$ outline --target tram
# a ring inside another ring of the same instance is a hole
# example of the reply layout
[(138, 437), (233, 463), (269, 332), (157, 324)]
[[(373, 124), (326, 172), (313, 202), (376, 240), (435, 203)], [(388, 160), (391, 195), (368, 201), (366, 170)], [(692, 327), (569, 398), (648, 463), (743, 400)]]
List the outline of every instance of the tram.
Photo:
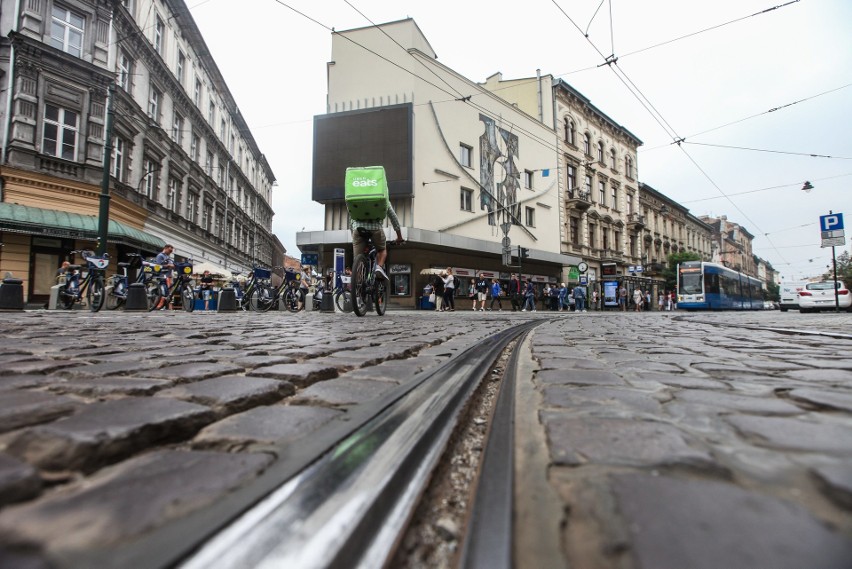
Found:
[(701, 261), (689, 261), (678, 264), (677, 273), (677, 308), (687, 310), (760, 310), (764, 307), (762, 291), (762, 284), (758, 279), (730, 269), (720, 264)]

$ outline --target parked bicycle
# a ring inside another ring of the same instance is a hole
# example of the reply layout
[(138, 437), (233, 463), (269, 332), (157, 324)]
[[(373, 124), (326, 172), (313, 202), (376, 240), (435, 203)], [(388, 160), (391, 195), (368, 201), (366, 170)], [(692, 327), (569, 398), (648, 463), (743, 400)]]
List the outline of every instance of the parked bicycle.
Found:
[(241, 307), (244, 310), (250, 309), (256, 311), (263, 311), (268, 310), (275, 299), (274, 290), (270, 283), (272, 273), (270, 269), (254, 266), (243, 293), (243, 299)]
[(110, 310), (114, 310), (123, 306), (126, 301), (130, 282), (129, 281), (128, 268), (140, 265), (140, 270), (134, 282), (146, 285), (152, 282), (156, 266), (156, 272), (159, 273), (159, 267), (152, 262), (141, 260), (141, 255), (133, 253), (129, 253), (126, 257), (130, 258), (130, 262), (120, 262), (116, 265), (122, 270), (122, 273), (117, 273), (110, 277), (109, 282), (106, 288), (106, 294), (105, 307)]
[(87, 273), (81, 275), (82, 264), (71, 264), (66, 269), (66, 281), (59, 293), (59, 304), (65, 309), (72, 309), (75, 303), (81, 302), (85, 296), (90, 311), (98, 312), (104, 304), (104, 273), (109, 263), (109, 255), (105, 253), (101, 256), (96, 256), (94, 252), (89, 250), (75, 250), (70, 253), (71, 259), (75, 254), (80, 254), (86, 262)]
[(352, 310), (351, 275), (342, 275), (339, 277), (340, 281), (333, 291), (333, 295), (337, 308), (342, 312), (351, 312)]
[(245, 297), (243, 288), (238, 278), (241, 273), (240, 271), (231, 271), (231, 280), (226, 285), (234, 290), (236, 303), (238, 308), (245, 309), (243, 305), (244, 303)]
[(161, 298), (166, 298), (166, 307), (170, 303), (175, 296), (179, 296), (182, 307), (187, 312), (193, 312), (195, 305), (195, 294), (191, 282), (191, 278), (193, 267), (191, 259), (189, 262), (179, 263), (175, 263), (175, 276), (170, 287), (168, 283), (167, 277), (162, 274), (158, 276), (157, 286), (153, 287), (149, 292), (149, 300), (151, 303), (148, 310), (154, 310), (160, 303)]
[[(282, 283), (277, 287), (271, 286), (268, 281), (272, 272), (262, 268), (259, 280), (249, 295), (249, 307), (254, 311), (265, 312), (277, 306), (280, 301), (289, 311), (294, 312), (299, 310), (298, 302), (299, 298), (298, 287), (301, 275), (290, 269), (285, 269)], [(257, 276), (258, 268), (254, 272)]]
[(372, 306), (378, 315), (384, 315), (386, 310), (387, 296), (387, 283), (384, 279), (376, 278), (376, 265), (377, 250), (372, 241), (372, 232), (358, 227), (359, 232), (365, 240), (365, 253), (361, 253), (356, 256), (352, 268), (352, 282), (353, 310), (357, 316), (363, 317)]

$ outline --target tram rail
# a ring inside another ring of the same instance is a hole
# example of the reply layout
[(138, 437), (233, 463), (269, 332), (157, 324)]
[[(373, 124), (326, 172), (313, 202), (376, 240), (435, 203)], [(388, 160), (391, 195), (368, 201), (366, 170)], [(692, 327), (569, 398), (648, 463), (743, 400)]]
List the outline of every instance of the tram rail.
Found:
[[(540, 324), (537, 319), (503, 330), (452, 358), (439, 368), (422, 373), (376, 401), (351, 409), (343, 420), (334, 421), (304, 440), (275, 450), (279, 458), (259, 478), (213, 505), (171, 522), (133, 543), (65, 560), (68, 567), (123, 566), (138, 568), (280, 567), (319, 568), (381, 567), (388, 561), (456, 426), (465, 405), (508, 345)], [(481, 534), (499, 531), (501, 541), (511, 544), (511, 485), (511, 465), (512, 393), (503, 391), (514, 383), (515, 353), (506, 371), (484, 459), (498, 462), (497, 466), (483, 465), (486, 483), (496, 484), (509, 503), (490, 506), (509, 509), (501, 514), (482, 510), (481, 502), (475, 502), (470, 539), (464, 540), (465, 557), (491, 559), (484, 550), (492, 546)], [(502, 519), (500, 527), (481, 526), (482, 521)], [(511, 549), (501, 564), (488, 567), (511, 567)]]

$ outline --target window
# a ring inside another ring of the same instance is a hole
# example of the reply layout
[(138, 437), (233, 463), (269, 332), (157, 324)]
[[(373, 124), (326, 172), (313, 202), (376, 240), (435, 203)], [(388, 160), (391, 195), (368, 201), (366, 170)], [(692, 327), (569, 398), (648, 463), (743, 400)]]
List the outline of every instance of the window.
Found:
[(634, 197), (632, 193), (627, 193), (626, 200), (626, 211), (627, 215), (632, 215), (633, 211), (633, 197)]
[(212, 152), (208, 150), (208, 151), (205, 163), (205, 170), (208, 176), (212, 176), (213, 164), (213, 156)]
[(579, 219), (574, 217), (569, 217), (569, 226), (570, 242), (574, 244), (579, 244)]
[(82, 57), (82, 49), (84, 29), (84, 19), (79, 15), (64, 8), (54, 6), (52, 10), (52, 19), (50, 45), (76, 57)]
[(203, 229), (209, 232), (211, 231), (212, 207), (213, 206), (206, 202), (203, 207), (202, 218), (202, 225)]
[(572, 165), (568, 165), (566, 171), (567, 171), (566, 178), (566, 183), (569, 194), (572, 197), (577, 184), (577, 177), (576, 167)]
[(616, 170), (616, 164), (617, 162), (616, 157), (616, 153), (615, 149), (611, 149), (610, 152), (610, 166), (612, 170)]
[(163, 56), (163, 50), (165, 27), (163, 20), (157, 15), (154, 30), (154, 38), (153, 45), (156, 52)]
[(78, 113), (51, 105), (46, 103), (44, 118), (42, 146), (42, 153), (68, 160), (75, 160), (78, 130)]
[(611, 207), (614, 209), (618, 209), (618, 188), (615, 186), (611, 186)]
[(200, 136), (193, 132), (191, 139), (190, 154), (192, 161), (198, 162), (199, 158), (200, 142)]
[(532, 190), (533, 188), (534, 173), (525, 169), (523, 178), (524, 180), (524, 188)]
[(162, 96), (159, 90), (152, 86), (150, 89), (148, 111), (149, 116), (154, 123), (159, 124), (160, 122), (160, 103)]
[(591, 144), (589, 132), (584, 134), (583, 147), (583, 151), (586, 156), (591, 156)]
[(220, 138), (223, 142), (223, 144), (226, 140), (226, 135), (227, 125), (226, 121), (223, 117), (221, 120), (220, 129)]
[(144, 193), (147, 198), (156, 201), (158, 193), (157, 190), (158, 185), (157, 182), (157, 174), (158, 168), (155, 162), (149, 159), (146, 159), (144, 165), (145, 174), (144, 175), (145, 189)]
[(473, 212), (473, 205), (472, 207), (473, 200), (473, 191), (462, 187), (460, 195), (460, 206), (461, 210), (466, 211)]
[(178, 53), (176, 69), (176, 75), (178, 82), (182, 85), (184, 84), (185, 74), (186, 57), (184, 53), (179, 50)]
[(462, 166), (470, 168), (472, 165), (472, 147), (462, 144), (460, 146), (460, 155), (459, 159)]
[(627, 177), (632, 179), (634, 178), (633, 169), (633, 162), (632, 157), (628, 156), (625, 159), (625, 173)]
[(596, 227), (595, 225), (590, 223), (588, 226), (589, 236), (589, 247), (594, 249), (596, 247), (596, 243), (595, 234)]
[(172, 133), (173, 139), (177, 145), (182, 146), (182, 139), (184, 124), (184, 118), (179, 114), (175, 111), (173, 118), (173, 128)]
[(575, 145), (575, 127), (574, 123), (571, 119), (566, 117), (565, 120), (565, 142), (571, 145)]
[(584, 186), (583, 190), (587, 199), (591, 200), (592, 179), (591, 175), (585, 175), (584, 180)]
[(604, 145), (602, 141), (599, 141), (597, 145), (597, 159), (600, 164), (604, 164)]
[(215, 124), (216, 106), (215, 102), (211, 101), (208, 108), (208, 121), (212, 128)]
[(121, 50), (118, 57), (118, 71), (117, 82), (119, 87), (129, 93), (131, 92), (131, 86), (132, 70), (133, 64), (131, 59), (125, 51)]
[(124, 140), (118, 137), (114, 137), (113, 144), (112, 154), (111, 158), (112, 162), (112, 174), (119, 182), (123, 181), (125, 147)]
[(609, 230), (605, 227), (601, 229), (601, 244), (603, 250), (609, 250)]
[(193, 192), (189, 192), (187, 202), (187, 213), (186, 217), (191, 223), (195, 224), (197, 219), (197, 213), (198, 195)]
[(201, 106), (201, 101), (202, 85), (200, 79), (196, 78), (194, 87), (193, 98), (195, 104), (199, 109)]
[(599, 181), (599, 193), (598, 200), (599, 204), (603, 206), (606, 205), (605, 185), (605, 181)]
[(620, 250), (621, 237), (621, 233), (617, 231), (614, 231), (613, 248), (616, 250)]
[(529, 227), (535, 227), (535, 211), (533, 207), (525, 207), (525, 225)]
[(170, 177), (169, 181), (167, 197), (167, 207), (175, 213), (180, 213), (181, 204), (180, 189), (180, 181), (174, 177)]

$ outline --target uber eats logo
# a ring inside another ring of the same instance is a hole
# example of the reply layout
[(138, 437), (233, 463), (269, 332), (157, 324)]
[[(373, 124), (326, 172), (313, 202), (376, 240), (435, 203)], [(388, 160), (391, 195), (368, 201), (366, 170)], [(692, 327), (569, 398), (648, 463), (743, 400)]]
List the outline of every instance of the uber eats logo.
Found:
[(356, 178), (351, 183), (353, 187), (374, 187), (378, 186), (378, 181), (374, 179)]

